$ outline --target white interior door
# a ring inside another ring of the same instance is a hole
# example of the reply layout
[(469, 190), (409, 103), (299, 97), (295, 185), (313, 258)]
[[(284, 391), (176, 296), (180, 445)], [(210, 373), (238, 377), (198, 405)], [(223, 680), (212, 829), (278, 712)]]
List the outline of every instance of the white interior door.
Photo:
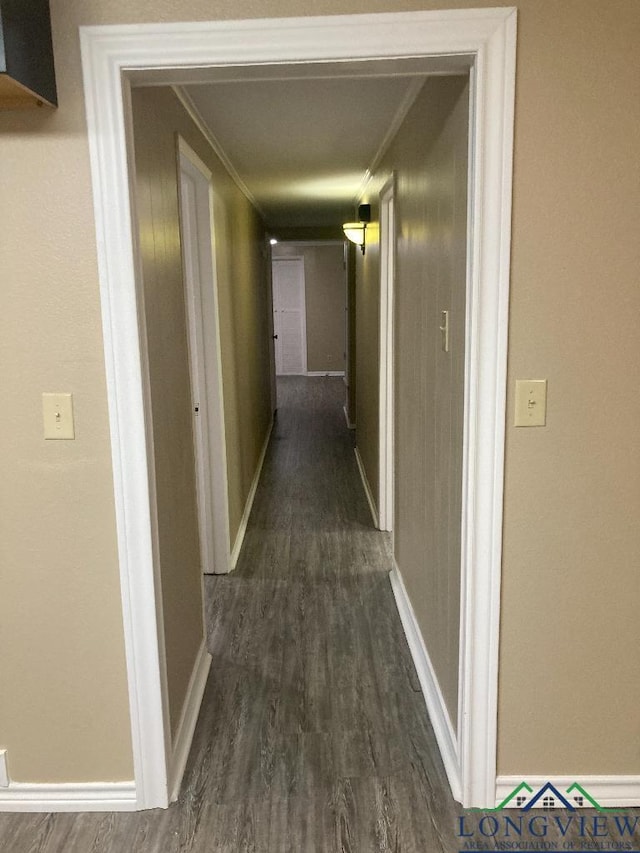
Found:
[(272, 263), (273, 277), (273, 302), (276, 370), (277, 375), (307, 374), (306, 316), (305, 295), (304, 262), (302, 257), (274, 258)]
[(230, 570), (230, 542), (228, 512), (227, 476), (219, 325), (212, 231), (211, 173), (192, 150), (180, 139), (181, 238), (182, 242), (187, 316), (197, 497), (202, 568), (204, 573), (224, 573)]

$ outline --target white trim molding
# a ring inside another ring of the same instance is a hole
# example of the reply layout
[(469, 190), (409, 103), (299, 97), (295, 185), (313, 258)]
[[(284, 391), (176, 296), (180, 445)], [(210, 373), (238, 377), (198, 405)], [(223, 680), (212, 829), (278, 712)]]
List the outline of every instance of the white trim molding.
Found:
[(137, 808), (166, 807), (169, 799), (166, 682), (163, 675), (162, 627), (158, 567), (154, 559), (152, 529), (154, 515), (149, 443), (145, 429), (144, 360), (140, 339), (135, 237), (132, 231), (129, 151), (127, 146), (128, 98), (132, 77), (143, 71), (154, 72), (154, 83), (173, 85), (181, 69), (189, 69), (191, 83), (221, 67), (229, 78), (229, 69), (248, 65), (285, 68), (292, 77), (306, 64), (421, 57), (447, 68), (452, 59), (471, 69), (472, 92), (468, 347), (466, 381), (463, 504), (463, 554), (461, 626), (460, 745), (463, 805), (483, 807), (494, 803), (496, 774), (498, 647), (509, 277), (516, 17), (515, 7), (229, 21), (93, 26), (79, 27), (94, 203), (121, 588)]
[(252, 206), (259, 212), (263, 219), (267, 219), (264, 212), (251, 192), (237, 171), (235, 167), (222, 147), (184, 87), (175, 85), (171, 87), (174, 93), (198, 129), (205, 138), (212, 149), (235, 184)]
[(307, 371), (305, 376), (312, 377), (344, 377), (346, 372), (342, 371)]
[[(559, 776), (554, 775), (546, 776), (521, 774), (523, 775), (498, 775), (496, 787), (496, 806), (500, 804), (524, 781), (536, 792), (549, 782), (564, 796), (568, 788), (577, 783), (603, 808), (631, 808), (640, 806), (640, 776), (587, 775)], [(504, 805), (505, 808), (517, 808), (517, 804), (515, 800)], [(586, 799), (582, 806), (575, 807), (593, 808), (593, 804)]]
[(371, 514), (373, 522), (375, 528), (379, 529), (379, 523), (377, 510), (372, 490), (367, 476), (365, 467), (358, 448), (355, 446), (354, 451), (358, 468)]
[(502, 25), (495, 28), (478, 49), (471, 73), (469, 157), (470, 162), (468, 216), (464, 427), (463, 450), (461, 579), (458, 738), (462, 787), (462, 804), (466, 807), (488, 807), (495, 799), (497, 756), (499, 642), (505, 436), (508, 310), (510, 265), (512, 170), (515, 88), (516, 9), (506, 9)]
[(430, 720), (432, 724), (454, 799), (461, 802), (461, 770), (458, 752), (457, 734), (450, 717), (436, 674), (417, 622), (415, 614), (398, 567), (394, 565), (389, 577), (395, 600), (425, 701)]
[(396, 236), (395, 197), (395, 173), (379, 192), (380, 227), (379, 354), (379, 477), (378, 502), (380, 530), (393, 531), (394, 494), (394, 304)]
[(230, 559), (231, 570), (235, 569), (239, 558), (257, 489), (273, 428), (274, 422), (272, 419), (268, 429), (247, 498)]
[(169, 776), (170, 782), (170, 798), (173, 803), (178, 797), (190, 750), (211, 664), (211, 657), (206, 648), (206, 640), (203, 639), (196, 658), (188, 686), (173, 746)]
[(135, 811), (138, 807), (135, 782), (131, 781), (124, 782), (36, 784), (28, 783), (11, 783), (8, 788), (0, 789), (0, 812), (93, 812), (116, 811)]
[(5, 788), (9, 786), (9, 780), (7, 764), (7, 749), (0, 749), (0, 788)]
[[(332, 245), (335, 246), (344, 246), (344, 239), (338, 240), (334, 239), (298, 240), (288, 240), (278, 240), (277, 246), (282, 247), (291, 246), (296, 248), (311, 247), (324, 247)], [(276, 257), (287, 257), (287, 254), (280, 255), (276, 249), (273, 256)], [(277, 227), (272, 230), (277, 231)]]
[(356, 424), (351, 422), (349, 419), (349, 415), (346, 403), (343, 407), (344, 414), (347, 427), (350, 430), (355, 430), (356, 426)]

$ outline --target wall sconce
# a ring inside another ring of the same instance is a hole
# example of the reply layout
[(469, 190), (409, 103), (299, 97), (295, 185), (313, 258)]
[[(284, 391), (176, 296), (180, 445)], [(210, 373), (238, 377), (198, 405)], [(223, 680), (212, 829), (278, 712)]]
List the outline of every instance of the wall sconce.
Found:
[(358, 221), (343, 224), (343, 231), (348, 240), (361, 247), (362, 254), (365, 255), (366, 239), (366, 226), (371, 220), (371, 206), (368, 204), (363, 204), (358, 207)]

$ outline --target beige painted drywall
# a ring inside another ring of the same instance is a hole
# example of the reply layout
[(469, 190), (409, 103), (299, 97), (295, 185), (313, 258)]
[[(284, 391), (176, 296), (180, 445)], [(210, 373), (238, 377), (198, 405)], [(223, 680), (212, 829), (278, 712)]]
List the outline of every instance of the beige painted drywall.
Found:
[[(365, 201), (371, 203), (374, 223), (367, 231), (369, 236), (357, 287), (358, 377), (357, 443), (366, 467), (377, 460), (379, 432), (376, 407), (363, 397), (363, 390), (376, 384), (379, 367), (377, 330), (366, 322), (377, 321), (379, 294), (379, 191), (394, 174), (397, 242), (395, 286), (395, 416), (394, 439), (396, 483), (394, 517), (394, 552), (454, 726), (457, 718), (460, 579), (460, 540), (466, 264), (466, 207), (468, 124), (468, 81), (463, 77), (434, 77), (427, 80), (371, 182)], [(449, 353), (441, 348), (441, 310), (449, 310)], [(378, 486), (377, 463), (368, 480)]]
[(279, 243), (272, 248), (273, 257), (301, 256), (304, 263), (307, 349), (307, 372), (340, 372), (345, 370), (345, 338), (346, 280), (344, 264), (344, 244), (314, 245), (305, 245), (286, 243)]
[[(637, 163), (640, 131), (634, 106), (640, 99), (637, 46), (640, 35), (640, 7), (636, 0), (519, 0), (519, 14), (509, 366), (510, 389), (507, 440), (499, 726), (499, 770), (503, 773), (639, 773), (640, 629), (636, 603), (640, 501), (640, 447), (637, 441), (640, 402), (633, 392), (640, 368), (637, 326), (640, 211)], [(77, 25), (508, 5), (504, 0), (351, 0), (320, 0), (305, 7), (287, 0), (51, 0), (60, 108), (56, 112), (0, 113), (2, 192), (0, 351), (10, 403), (0, 426), (2, 456), (1, 739), (16, 778), (25, 781), (128, 779), (132, 774), (95, 243)], [(516, 431), (511, 425), (511, 386), (516, 376), (549, 378), (549, 421), (546, 429)], [(41, 440), (40, 393), (66, 389), (75, 392), (78, 439), (55, 449)]]
[(380, 258), (379, 235), (379, 213), (376, 194), (384, 183), (379, 180), (372, 187), (368, 188), (367, 201), (372, 204), (372, 221), (366, 230), (365, 256), (357, 247), (353, 255), (355, 259), (355, 320), (356, 336), (355, 357), (356, 387), (353, 395), (355, 402), (356, 443), (374, 501), (378, 504), (379, 476), (379, 310), (379, 278)]
[(179, 190), (176, 162), (176, 133), (184, 139), (212, 171), (215, 263), (218, 286), (231, 538), (234, 542), (269, 422), (268, 320), (267, 287), (264, 275), (264, 231), (259, 217), (236, 186), (171, 89), (166, 86), (133, 90), (132, 102), (138, 213), (149, 363), (162, 590), (171, 726), (175, 735), (195, 660), (204, 634), (202, 616), (202, 570), (199, 547), (188, 348), (179, 219)]

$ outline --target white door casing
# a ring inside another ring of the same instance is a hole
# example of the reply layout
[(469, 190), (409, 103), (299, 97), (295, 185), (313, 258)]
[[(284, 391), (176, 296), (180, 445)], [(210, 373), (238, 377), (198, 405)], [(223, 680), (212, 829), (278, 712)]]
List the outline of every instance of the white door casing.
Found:
[(393, 531), (394, 495), (394, 392), (393, 388), (394, 366), (394, 288), (395, 266), (395, 220), (394, 179), (392, 178), (383, 188), (380, 194), (380, 319), (379, 342), (379, 479), (378, 516), (380, 530)]
[(277, 399), (277, 385), (276, 356), (275, 343), (276, 345), (273, 305), (273, 272), (271, 248), (269, 244), (265, 252), (265, 274), (268, 290), (268, 326), (270, 338), (269, 343), (269, 369), (271, 410), (272, 414), (276, 412), (278, 404)]
[(180, 213), (187, 316), (190, 371), (200, 542), (203, 573), (227, 573), (230, 568), (230, 542), (228, 504), (228, 488), (220, 339), (215, 261), (213, 242), (213, 214), (211, 172), (184, 140), (179, 138), (180, 185), (181, 193)]
[(276, 375), (304, 375), (307, 371), (307, 348), (304, 257), (288, 257), (286, 258), (274, 258), (272, 262), (272, 287), (275, 343)]
[(470, 139), (471, 192), (469, 226), (464, 462), (460, 683), (460, 714), (455, 746), (460, 798), (465, 806), (494, 806), (496, 791), (497, 690), (512, 168), (516, 30), (515, 7), (275, 19), (81, 27), (80, 32), (96, 229), (116, 516), (137, 809), (167, 806), (166, 695), (161, 662), (162, 623), (152, 540), (153, 516), (149, 470), (151, 458), (144, 418), (143, 362), (138, 321), (137, 266), (134, 253), (127, 141), (130, 136), (129, 74), (150, 69), (165, 69), (167, 85), (178, 68), (191, 68), (191, 76), (210, 67), (316, 62), (413, 57), (465, 57), (471, 68), (472, 121)]

